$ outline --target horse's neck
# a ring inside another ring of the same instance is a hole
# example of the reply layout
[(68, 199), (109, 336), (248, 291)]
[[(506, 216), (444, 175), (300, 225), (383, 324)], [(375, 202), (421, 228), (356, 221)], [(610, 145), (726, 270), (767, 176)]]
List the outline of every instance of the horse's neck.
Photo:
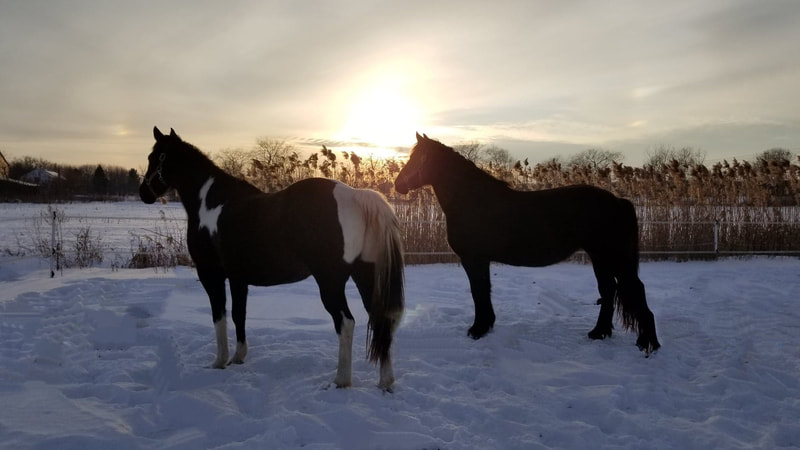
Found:
[(460, 174), (451, 172), (446, 176), (432, 184), (437, 199), (446, 215), (455, 212), (461, 213), (468, 212), (475, 206), (483, 202), (497, 201), (502, 196), (506, 195), (510, 189), (500, 183), (495, 182), (482, 174), (472, 174), (466, 171)]
[(198, 219), (199, 215), (199, 210), (202, 200), (201, 191), (204, 185), (212, 178), (214, 178), (214, 184), (228, 184), (227, 180), (230, 176), (221, 171), (219, 172), (208, 170), (187, 174), (176, 187), (182, 203), (190, 220)]

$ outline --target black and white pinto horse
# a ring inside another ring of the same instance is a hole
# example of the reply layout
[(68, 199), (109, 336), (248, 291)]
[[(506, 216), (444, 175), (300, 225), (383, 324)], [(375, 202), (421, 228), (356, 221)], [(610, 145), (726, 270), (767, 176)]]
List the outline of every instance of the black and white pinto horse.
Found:
[(495, 317), (490, 294), (490, 262), (494, 261), (511, 265), (541, 267), (562, 261), (579, 249), (585, 250), (591, 259), (600, 294), (600, 311), (596, 326), (588, 334), (593, 340), (612, 336), (614, 310), (616, 306), (624, 328), (638, 331), (637, 346), (648, 355), (660, 347), (656, 334), (654, 317), (647, 305), (644, 286), (638, 276), (638, 228), (636, 215), (632, 203), (598, 187), (581, 186), (526, 192), (511, 189), (508, 184), (491, 176), (452, 149), (439, 142), (417, 134), (417, 142), (407, 163), (396, 178), (395, 189), (402, 194), (425, 185), (431, 185), (446, 217), (448, 241), (452, 249), (460, 258), (469, 280), (475, 308), (475, 318), (468, 334), (476, 339), (481, 338), (494, 326)]
[[(352, 276), (369, 316), (368, 358), (374, 363), (380, 362), (379, 388), (390, 390), (394, 381), (390, 352), (394, 332), (400, 321), (404, 308), (402, 247), (397, 219), (385, 199), (376, 191), (355, 189), (334, 180), (316, 178), (300, 181), (279, 192), (265, 193), (243, 180), (228, 175), (195, 147), (183, 141), (173, 130), (166, 136), (154, 127), (155, 146), (148, 157), (149, 165), (139, 191), (143, 203), (151, 204), (172, 188), (176, 189), (188, 216), (187, 243), (200, 280), (209, 297), (216, 334), (217, 355), (212, 367), (223, 368), (228, 364), (243, 364), (248, 349), (245, 334), (246, 303), (249, 285), (266, 286), (297, 282), (312, 275), (318, 284), (323, 305), (333, 319), (335, 330), (339, 337), (338, 367), (334, 382), (338, 388), (350, 386), (352, 377), (352, 346), (354, 321), (345, 296), (345, 283)], [(226, 296), (225, 280), (229, 283), (237, 343), (235, 352), (230, 360), (227, 337)]]

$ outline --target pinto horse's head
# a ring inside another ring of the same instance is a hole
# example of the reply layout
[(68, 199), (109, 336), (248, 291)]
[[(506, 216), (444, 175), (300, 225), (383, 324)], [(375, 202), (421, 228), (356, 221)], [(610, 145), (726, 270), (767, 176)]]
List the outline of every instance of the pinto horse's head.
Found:
[(155, 126), (153, 130), (156, 142), (151, 153), (148, 157), (148, 167), (139, 189), (140, 197), (143, 202), (147, 204), (151, 204), (155, 202), (157, 198), (162, 196), (172, 187), (167, 180), (168, 178), (166, 167), (170, 165), (168, 161), (171, 147), (183, 141), (179, 137), (172, 128), (169, 135), (165, 135)]
[(401, 194), (407, 194), (409, 191), (431, 183), (433, 174), (435, 169), (431, 163), (435, 155), (436, 147), (442, 145), (437, 141), (433, 140), (424, 135), (416, 133), (417, 142), (411, 151), (410, 156), (408, 161), (398, 175), (395, 181), (395, 190)]

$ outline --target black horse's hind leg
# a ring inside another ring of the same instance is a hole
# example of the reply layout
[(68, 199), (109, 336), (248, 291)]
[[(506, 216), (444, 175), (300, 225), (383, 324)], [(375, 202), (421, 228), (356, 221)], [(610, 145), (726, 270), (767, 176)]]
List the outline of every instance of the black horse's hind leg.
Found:
[(493, 327), (496, 317), (492, 306), (491, 299), (490, 266), (489, 261), (462, 259), (462, 264), (468, 277), (475, 308), (475, 315), (474, 322), (468, 331), (468, 335), (476, 339), (483, 337)]
[(660, 344), (657, 338), (654, 316), (647, 304), (644, 285), (636, 274), (630, 274), (620, 279), (620, 296), (625, 308), (630, 311), (634, 318), (637, 325), (638, 338), (636, 343), (639, 349), (643, 351), (648, 355), (660, 348)]
[(202, 284), (208, 295), (212, 312), (212, 318), (215, 328), (217, 348), (217, 355), (212, 367), (217, 368), (223, 368), (227, 365), (229, 352), (228, 348), (227, 333), (226, 301), (225, 284), (225, 278), (214, 271), (211, 271), (198, 267), (198, 275)]
[(597, 281), (600, 298), (598, 301), (601, 307), (596, 326), (588, 334), (589, 338), (594, 339), (603, 339), (612, 335), (613, 325), (614, 301), (617, 288), (617, 284), (611, 268), (603, 261), (592, 257), (592, 262), (594, 271)]
[(231, 313), (233, 322), (235, 326), (237, 344), (235, 353), (228, 364), (242, 364), (247, 354), (248, 348), (246, 338), (245, 330), (246, 308), (247, 304), (248, 284), (240, 281), (229, 280), (232, 304)]
[(340, 277), (322, 276), (315, 275), (320, 291), (321, 299), (326, 310), (332, 317), (336, 333), (339, 337), (339, 348), (337, 372), (334, 382), (338, 388), (348, 387), (352, 385), (352, 345), (355, 321), (347, 304), (345, 293), (345, 284), (348, 277), (341, 279)]

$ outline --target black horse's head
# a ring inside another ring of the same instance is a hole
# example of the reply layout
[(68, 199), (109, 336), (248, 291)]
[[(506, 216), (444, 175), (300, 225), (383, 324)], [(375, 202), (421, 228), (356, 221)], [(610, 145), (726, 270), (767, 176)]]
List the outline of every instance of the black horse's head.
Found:
[(395, 190), (401, 194), (406, 194), (411, 190), (418, 188), (425, 185), (431, 184), (437, 170), (436, 159), (437, 151), (442, 144), (424, 135), (416, 134), (417, 141), (410, 154), (409, 160), (398, 175), (395, 181)]
[(172, 128), (169, 135), (165, 135), (155, 126), (153, 131), (156, 142), (151, 153), (148, 155), (148, 167), (139, 190), (141, 200), (147, 204), (151, 204), (155, 202), (157, 198), (163, 196), (172, 186), (169, 181), (170, 168), (172, 164), (169, 160), (170, 154), (174, 155), (175, 151), (170, 150), (182, 141)]

